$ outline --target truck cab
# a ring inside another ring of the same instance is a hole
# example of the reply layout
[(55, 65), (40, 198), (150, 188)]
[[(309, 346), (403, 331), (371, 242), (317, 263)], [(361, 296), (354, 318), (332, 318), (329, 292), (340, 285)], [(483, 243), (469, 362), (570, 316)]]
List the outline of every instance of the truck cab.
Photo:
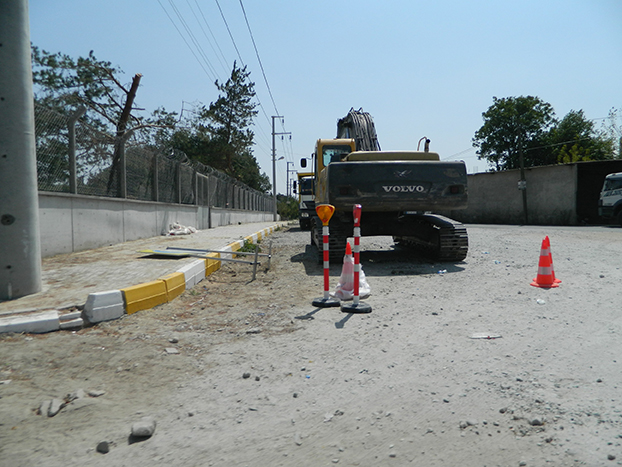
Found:
[(622, 225), (622, 172), (613, 173), (606, 176), (603, 185), (600, 195), (599, 204), (599, 215), (605, 219), (616, 219), (619, 224)]
[(298, 180), (294, 182), (294, 193), (298, 193), (299, 209), (299, 224), (301, 230), (311, 230), (311, 220), (315, 213), (315, 199), (314, 190), (315, 174), (312, 172), (297, 173)]

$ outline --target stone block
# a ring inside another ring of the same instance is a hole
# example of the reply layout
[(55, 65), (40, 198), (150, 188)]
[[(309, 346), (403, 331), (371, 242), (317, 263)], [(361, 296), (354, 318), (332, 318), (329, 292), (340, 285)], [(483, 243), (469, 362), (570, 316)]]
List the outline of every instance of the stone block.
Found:
[(206, 271), (207, 267), (206, 260), (202, 259), (199, 259), (181, 268), (179, 271), (184, 274), (186, 284), (185, 286), (186, 290), (193, 288), (197, 284), (204, 279), (206, 275)]
[(167, 295), (165, 282), (161, 280), (157, 280), (125, 288), (121, 290), (125, 299), (126, 311), (129, 314), (142, 310), (146, 310), (167, 302)]
[(0, 333), (14, 332), (17, 333), (43, 333), (60, 330), (60, 321), (57, 309), (44, 312), (18, 315), (2, 318), (0, 318)]
[[(220, 261), (208, 259), (206, 261), (206, 270), (205, 275), (207, 276), (211, 274), (220, 269), (221, 265), (221, 261)], [(220, 254), (218, 253), (211, 253), (207, 255), (210, 257), (220, 258)]]
[(185, 283), (186, 283), (184, 274), (181, 272), (177, 272), (166, 275), (160, 278), (165, 284), (166, 288), (166, 293), (167, 301), (171, 301), (175, 298), (183, 293), (185, 289)]
[(112, 290), (95, 293), (90, 293), (84, 306), (83, 316), (91, 323), (95, 323), (103, 321), (111, 320), (120, 318), (125, 313), (125, 309), (122, 292), (119, 290)]

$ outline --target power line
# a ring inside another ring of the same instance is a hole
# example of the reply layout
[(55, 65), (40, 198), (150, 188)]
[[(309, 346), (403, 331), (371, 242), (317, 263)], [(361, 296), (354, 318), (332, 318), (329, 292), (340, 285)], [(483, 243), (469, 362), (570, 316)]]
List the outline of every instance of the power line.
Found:
[(273, 105), (276, 113), (276, 115), (280, 115), (278, 110), (269, 85), (262, 62), (255, 42), (254, 38), (247, 16), (242, 0), (239, 0), (240, 6), (241, 6), (244, 17), (251, 39), (254, 48), (260, 67), (263, 77), (271, 99)]
[(209, 37), (208, 37), (202, 24), (189, 1), (191, 0), (186, 0), (189, 7), (204, 35), (216, 57), (224, 71), (227, 72), (227, 68), (223, 61), (227, 62), (219, 47), (216, 39), (197, 1), (197, 0), (194, 1), (204, 22), (212, 37), (214, 42), (220, 51), (220, 55), (221, 55), (223, 59), (222, 61), (217, 51)]
[(158, 2), (173, 25), (197, 61), (209, 79), (213, 81), (215, 79), (213, 75), (207, 70), (193, 49), (188, 42), (179, 28), (178, 28), (173, 19), (165, 8), (159, 0)]
[(242, 66), (245, 66), (237, 46), (225, 17), (218, 0), (215, 0), (221, 15), (234, 47), (237, 53), (239, 59)]
[[(218, 77), (218, 74), (213, 66), (210, 61), (199, 42), (181, 13), (176, 6), (173, 1), (174, 0), (169, 0), (169, 3), (178, 17), (181, 23), (184, 27), (190, 38), (194, 44), (197, 50), (202, 57), (205, 62), (212, 71), (214, 76)], [(196, 14), (195, 17), (196, 20)]]
[[(264, 81), (274, 108), (276, 115), (280, 115), (273, 95), (265, 71), (258, 49), (248, 18), (244, 5), (242, 0), (239, 0), (240, 5), (242, 10), (245, 21), (255, 52), (262, 74)], [(293, 162), (292, 158), (291, 153), (289, 154), (282, 140), (283, 151), (287, 159), (291, 162)], [(285, 128), (283, 119), (281, 119), (281, 125), (285, 134)], [(262, 110), (265, 114), (265, 108), (264, 110), (262, 106)], [(290, 138), (290, 145), (291, 143), (291, 136)]]
[(472, 147), (467, 149), (466, 149), (454, 154), (453, 155), (442, 158), (442, 160), (445, 160), (456, 157), (471, 151), (475, 149), (476, 148)]

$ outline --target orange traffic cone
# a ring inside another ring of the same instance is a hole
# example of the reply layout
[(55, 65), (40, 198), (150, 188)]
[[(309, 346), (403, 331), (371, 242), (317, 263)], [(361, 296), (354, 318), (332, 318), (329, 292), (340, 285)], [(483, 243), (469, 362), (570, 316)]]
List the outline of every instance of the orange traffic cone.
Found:
[(549, 254), (551, 269), (551, 273), (553, 277), (553, 282), (556, 283), (561, 283), (562, 281), (561, 280), (556, 278), (553, 266), (553, 262), (552, 257), (550, 246), (550, 241), (548, 236), (545, 237), (546, 243), (546, 245), (549, 250)]
[(548, 237), (543, 240), (542, 243), (537, 276), (530, 285), (542, 288), (551, 288), (559, 286), (559, 282), (556, 282), (553, 270), (552, 259), (550, 252), (550, 245), (547, 241)]

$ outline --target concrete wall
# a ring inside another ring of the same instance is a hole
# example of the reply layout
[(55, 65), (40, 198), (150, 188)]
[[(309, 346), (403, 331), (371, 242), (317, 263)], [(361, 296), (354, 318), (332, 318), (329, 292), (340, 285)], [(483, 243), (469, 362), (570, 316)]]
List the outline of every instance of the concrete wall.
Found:
[[(520, 170), (512, 170), (501, 172), (481, 173), (468, 176), (468, 209), (452, 211), (447, 216), (466, 223), (515, 224), (524, 224), (524, 216), (522, 192), (518, 188)], [(577, 225), (576, 199), (577, 195), (577, 164), (568, 164), (525, 169), (525, 178), (527, 182), (527, 211), (529, 224), (544, 225)]]
[(199, 206), (171, 204), (76, 195), (61, 193), (39, 192), (39, 214), (42, 257), (91, 249), (138, 239), (158, 236), (168, 232), (169, 224), (176, 222), (186, 226), (191, 226), (200, 230), (237, 223), (263, 222), (273, 220), (273, 213), (237, 210)]

